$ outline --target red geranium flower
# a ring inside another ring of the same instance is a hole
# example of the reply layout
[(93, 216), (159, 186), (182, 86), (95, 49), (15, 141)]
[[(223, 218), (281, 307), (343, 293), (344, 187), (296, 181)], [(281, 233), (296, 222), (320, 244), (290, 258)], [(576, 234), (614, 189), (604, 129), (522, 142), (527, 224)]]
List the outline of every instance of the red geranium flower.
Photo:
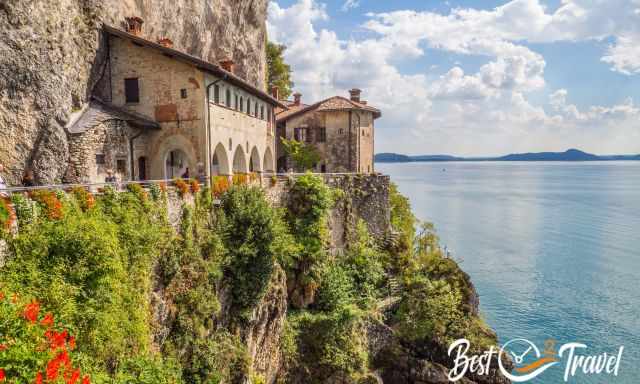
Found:
[(76, 341), (74, 336), (71, 336), (69, 339), (68, 343), (69, 347), (70, 350), (74, 350), (76, 347)]
[(51, 313), (47, 313), (41, 321), (40, 324), (44, 326), (49, 327), (53, 325), (54, 321), (53, 315)]
[(5, 373), (3, 369), (0, 369), (0, 381), (5, 381)]
[(71, 374), (65, 374), (65, 376), (66, 384), (74, 384), (79, 380), (80, 376), (80, 370), (78, 369), (76, 369), (72, 371)]
[(6, 350), (8, 347), (4, 344), (0, 344), (0, 352)]
[(35, 379), (35, 384), (42, 384), (43, 382), (43, 376), (41, 372), (38, 372)]
[(38, 313), (39, 315), (40, 306), (38, 302), (34, 300), (29, 304), (25, 307), (25, 309), (23, 313), (24, 318), (30, 322), (30, 323), (34, 323), (37, 321)]
[(84, 377), (81, 384), (90, 384), (90, 381), (89, 376), (84, 376)]
[(63, 332), (49, 331), (46, 332), (45, 335), (49, 340), (51, 350), (55, 350), (59, 348), (63, 348), (67, 339), (68, 335), (68, 333), (65, 329)]

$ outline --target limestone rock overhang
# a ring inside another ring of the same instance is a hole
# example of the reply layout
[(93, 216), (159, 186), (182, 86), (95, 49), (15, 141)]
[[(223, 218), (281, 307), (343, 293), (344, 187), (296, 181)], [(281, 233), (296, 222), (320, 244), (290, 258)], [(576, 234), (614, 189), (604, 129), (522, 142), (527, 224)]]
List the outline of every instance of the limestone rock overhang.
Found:
[(129, 40), (136, 44), (153, 49), (157, 50), (174, 59), (179, 60), (220, 78), (224, 78), (228, 82), (241, 88), (273, 106), (286, 109), (288, 107), (280, 101), (234, 74), (225, 70), (218, 65), (203, 60), (199, 58), (177, 50), (126, 32), (105, 24), (103, 27), (104, 32), (109, 35)]
[(79, 116), (71, 121), (66, 128), (70, 134), (80, 134), (89, 130), (106, 121), (116, 119), (125, 121), (136, 128), (145, 129), (160, 129), (160, 124), (145, 116), (108, 103), (94, 97), (84, 109), (79, 112)]
[(330, 112), (328, 111), (340, 111), (359, 110), (373, 113), (374, 119), (380, 118), (383, 115), (379, 109), (357, 102), (348, 99), (340, 96), (334, 96), (311, 105), (307, 105), (301, 104), (298, 108), (294, 105), (290, 105), (287, 109), (282, 111), (276, 115), (276, 122), (283, 122), (300, 115), (313, 110)]

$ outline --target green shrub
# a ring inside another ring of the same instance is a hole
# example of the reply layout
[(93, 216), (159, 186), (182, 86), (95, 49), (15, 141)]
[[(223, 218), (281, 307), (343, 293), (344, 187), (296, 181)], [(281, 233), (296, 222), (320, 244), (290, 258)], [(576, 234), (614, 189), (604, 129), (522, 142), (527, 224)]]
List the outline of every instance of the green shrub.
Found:
[(266, 200), (261, 190), (257, 187), (237, 186), (230, 189), (222, 198), (222, 209), (224, 213), (223, 236), (229, 259), (226, 275), (232, 289), (233, 307), (238, 314), (245, 315), (260, 301), (265, 293), (274, 269), (275, 257), (274, 253), (275, 231), (275, 213)]

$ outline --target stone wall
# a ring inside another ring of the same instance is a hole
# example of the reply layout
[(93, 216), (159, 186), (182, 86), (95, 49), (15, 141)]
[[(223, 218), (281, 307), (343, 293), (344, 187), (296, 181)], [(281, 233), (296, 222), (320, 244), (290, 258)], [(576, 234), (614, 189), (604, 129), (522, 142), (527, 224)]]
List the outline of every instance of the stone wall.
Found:
[[(330, 247), (334, 252), (345, 248), (352, 234), (352, 230), (356, 227), (358, 220), (363, 220), (367, 225), (370, 233), (377, 239), (384, 239), (390, 230), (390, 211), (389, 194), (390, 176), (375, 174), (366, 175), (362, 174), (346, 174), (340, 175), (324, 174), (325, 183), (333, 188), (343, 191), (343, 195), (336, 203), (330, 214), (329, 223), (331, 236)], [(268, 178), (263, 179), (263, 186), (268, 199), (275, 205), (284, 206), (287, 200), (289, 187), (293, 181), (293, 177), (283, 176), (278, 176), (274, 179)]]
[[(106, 170), (110, 169), (115, 173), (120, 173), (119, 178), (125, 180), (129, 179), (130, 167), (129, 133), (130, 129), (127, 123), (121, 120), (110, 120), (104, 122), (84, 133), (69, 135), (69, 147), (70, 161), (69, 168), (64, 180), (71, 183), (103, 183), (107, 175)], [(97, 155), (104, 156), (104, 163), (97, 164)], [(124, 164), (124, 169), (118, 169), (118, 161)]]

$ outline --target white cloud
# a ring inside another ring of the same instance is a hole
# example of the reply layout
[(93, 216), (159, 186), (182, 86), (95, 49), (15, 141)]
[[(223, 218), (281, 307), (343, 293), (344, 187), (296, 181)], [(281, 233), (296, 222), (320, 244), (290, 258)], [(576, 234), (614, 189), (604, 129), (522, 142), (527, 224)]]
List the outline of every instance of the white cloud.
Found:
[[(282, 8), (275, 2), (269, 3), (269, 37), (287, 45), (286, 58), (294, 70), (293, 78), (305, 101), (310, 102), (337, 94), (346, 96), (349, 87), (363, 88), (363, 96), (384, 112), (377, 124), (377, 151), (392, 150), (409, 153), (497, 154), (545, 149), (556, 150), (577, 147), (599, 153), (614, 152), (640, 152), (640, 112), (631, 100), (610, 107), (596, 106), (581, 110), (570, 102), (567, 90), (559, 90), (551, 94), (547, 109), (529, 102), (529, 93), (545, 89), (544, 72), (546, 63), (543, 57), (522, 44), (525, 40), (543, 42), (566, 40), (599, 39), (633, 28), (630, 15), (623, 15), (622, 26), (611, 22), (616, 14), (605, 5), (615, 2), (619, 10), (624, 9), (622, 0), (593, 0), (589, 1), (565, 0), (554, 13), (550, 13), (536, 0), (515, 0), (491, 11), (457, 9), (446, 15), (429, 12), (400, 11), (383, 14), (372, 14), (364, 27), (375, 34), (367, 39), (342, 41), (333, 31), (317, 28), (318, 23), (328, 20), (326, 8), (315, 0), (300, 0), (289, 8)], [(466, 73), (458, 63), (439, 77), (432, 74), (433, 66), (423, 74), (403, 74), (396, 65), (428, 54), (424, 48), (437, 49), (458, 54), (484, 56), (488, 61), (475, 72)], [(640, 61), (631, 51), (621, 49), (626, 43), (618, 37), (604, 59), (617, 71), (637, 72)]]
[(346, 0), (341, 8), (343, 12), (347, 12), (352, 9), (354, 9), (360, 6), (360, 1), (358, 0)]

